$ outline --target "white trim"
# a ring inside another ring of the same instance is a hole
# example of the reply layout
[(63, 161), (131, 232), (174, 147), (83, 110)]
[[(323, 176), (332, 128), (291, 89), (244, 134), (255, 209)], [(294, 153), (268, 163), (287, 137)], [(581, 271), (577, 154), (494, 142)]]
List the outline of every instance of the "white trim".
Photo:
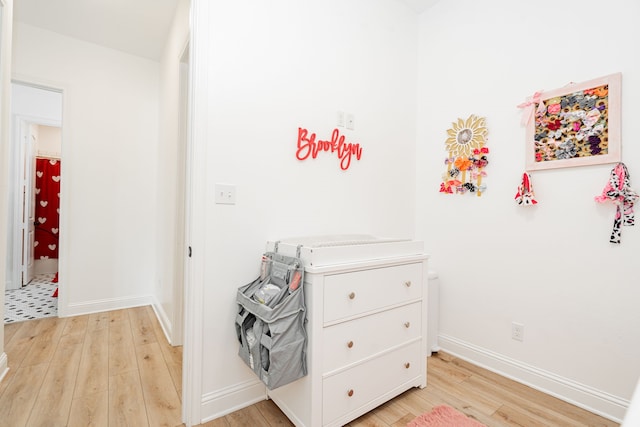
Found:
[(173, 330), (172, 325), (164, 309), (156, 297), (153, 297), (153, 302), (151, 306), (156, 316), (166, 338), (170, 345), (174, 346), (175, 345), (172, 340), (172, 336)]
[(153, 298), (151, 295), (139, 296), (119, 298), (110, 298), (91, 301), (80, 303), (73, 303), (68, 305), (64, 315), (65, 316), (59, 315), (59, 317), (68, 317), (95, 313), (123, 309), (149, 305), (153, 305)]
[(0, 383), (3, 381), (9, 371), (7, 354), (4, 351), (0, 356)]
[(187, 176), (186, 225), (186, 246), (192, 247), (192, 257), (185, 260), (185, 305), (183, 359), (183, 408), (182, 417), (187, 427), (201, 423), (203, 382), (202, 378), (203, 364), (204, 306), (203, 296), (204, 290), (206, 211), (206, 154), (208, 119), (208, 38), (209, 0), (192, 0), (190, 14), (189, 96), (188, 143), (188, 162), (190, 166)]
[(443, 351), (486, 369), (582, 408), (616, 422), (620, 423), (629, 405), (629, 400), (605, 392), (508, 357), (498, 354), (475, 345), (444, 334), (438, 334), (438, 340), (439, 346)]
[(256, 379), (237, 384), (202, 396), (202, 403), (203, 413), (208, 414), (201, 422), (204, 423), (216, 419), (253, 404), (267, 399), (266, 387), (263, 383)]

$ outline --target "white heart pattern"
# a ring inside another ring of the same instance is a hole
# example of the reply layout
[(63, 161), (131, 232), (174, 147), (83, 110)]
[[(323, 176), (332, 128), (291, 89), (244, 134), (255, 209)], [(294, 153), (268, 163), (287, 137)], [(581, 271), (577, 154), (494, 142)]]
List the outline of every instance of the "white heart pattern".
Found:
[(38, 178), (42, 178), (43, 174), (43, 172), (41, 171), (37, 171), (36, 174)]
[(58, 214), (60, 214), (60, 208), (58, 208), (56, 209)]
[(48, 248), (53, 251), (54, 250), (56, 249), (56, 244), (51, 244), (47, 246), (49, 247)]
[(59, 229), (57, 228), (52, 228), (51, 231), (53, 234), (57, 234)]
[(40, 259), (43, 260), (49, 259), (49, 257), (47, 256), (40, 256)]
[(48, 202), (43, 200), (42, 201), (41, 199), (40, 204), (42, 207), (46, 207), (48, 204)]
[(60, 176), (52, 176), (52, 180), (55, 182), (59, 182), (60, 180)]
[(40, 224), (44, 224), (46, 222), (46, 218), (40, 217), (38, 217), (38, 221)]
[(36, 194), (39, 194), (40, 193), (40, 189), (38, 188), (36, 188), (35, 191)]
[(50, 159), (49, 161), (51, 165), (56, 165), (57, 161), (56, 159)]
[(34, 241), (34, 247), (38, 246), (39, 242), (38, 241)]

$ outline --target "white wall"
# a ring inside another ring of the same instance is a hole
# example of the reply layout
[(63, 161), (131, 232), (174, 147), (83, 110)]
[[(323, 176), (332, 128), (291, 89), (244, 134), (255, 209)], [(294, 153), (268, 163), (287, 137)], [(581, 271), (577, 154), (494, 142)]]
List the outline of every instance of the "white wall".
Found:
[[(0, 21), (0, 206), (8, 207), (8, 177), (10, 131), (9, 133), (10, 111), (10, 94), (11, 60), (13, 0), (0, 0), (0, 8), (1, 12)], [(0, 328), (0, 381), (7, 372), (7, 358), (4, 349), (4, 328)], [(0, 242), (0, 278), (6, 277), (7, 246), (4, 242)], [(8, 209), (0, 209), (0, 230), (6, 230)], [(0, 306), (4, 307), (4, 292), (0, 292)]]
[[(201, 174), (194, 190), (194, 286), (202, 292), (195, 311), (203, 313), (202, 419), (209, 419), (247, 404), (252, 399), (264, 399), (264, 387), (237, 356), (238, 345), (234, 329), (236, 289), (257, 276), (259, 259), (267, 240), (294, 236), (334, 233), (369, 233), (382, 236), (413, 237), (415, 226), (415, 118), (417, 16), (401, 2), (390, 0), (372, 2), (365, 0), (282, 1), (265, 3), (257, 0), (241, 3), (196, 1), (194, 36), (196, 61), (195, 168)], [(340, 129), (348, 141), (362, 144), (362, 160), (353, 162), (347, 171), (341, 171), (336, 154), (321, 153), (316, 160), (297, 161), (296, 154), (298, 127), (306, 128), (327, 140), (335, 126), (337, 110), (355, 115), (355, 130)], [(214, 204), (214, 187), (217, 182), (236, 185), (238, 202), (234, 205)]]
[(184, 212), (184, 191), (185, 181), (184, 158), (185, 148), (180, 139), (180, 60), (189, 35), (189, 0), (182, 0), (178, 2), (173, 22), (160, 63), (159, 143), (157, 147), (158, 165), (158, 187), (163, 190), (158, 192), (157, 207), (157, 278), (154, 306), (170, 341), (175, 344), (180, 344), (180, 331), (175, 330), (181, 326), (182, 311), (181, 307), (183, 290), (182, 286), (183, 276), (180, 259), (184, 259)]
[[(640, 62), (634, 53), (640, 30), (635, 20), (640, 14), (640, 3), (618, 0), (603, 3), (595, 0), (558, 2), (547, 0), (535, 2), (452, 0), (440, 2), (420, 16), (417, 164), (417, 239), (423, 239), (432, 257), (430, 266), (438, 272), (442, 281), (440, 314), (440, 345), (448, 350), (617, 419), (621, 419), (640, 372), (640, 320), (637, 260), (640, 249), (640, 228), (623, 228), (620, 246), (609, 243), (615, 207), (594, 203), (607, 181), (612, 165), (559, 169), (531, 173), (539, 205), (529, 208), (517, 207), (513, 200), (524, 167), (525, 129), (520, 126), (521, 113), (515, 106), (539, 89), (549, 90), (621, 71), (623, 76), (622, 121), (623, 160), (628, 165), (634, 189), (640, 190), (640, 147), (637, 143), (634, 118), (640, 107), (633, 101), (640, 90)], [(439, 194), (438, 189), (444, 167), (446, 131), (453, 120), (473, 114), (486, 117), (489, 130), (488, 190), (482, 197)], [(524, 323), (524, 343), (511, 340), (511, 321)]]
[(36, 82), (63, 90), (63, 113), (60, 288), (59, 312), (63, 316), (148, 303), (155, 283), (155, 266), (157, 175), (158, 103), (159, 70), (158, 63), (60, 35), (17, 22), (14, 28), (13, 77), (18, 79)]
[(37, 153), (43, 155), (59, 156), (61, 152), (61, 128), (52, 126), (40, 125), (38, 127), (38, 138), (36, 150)]

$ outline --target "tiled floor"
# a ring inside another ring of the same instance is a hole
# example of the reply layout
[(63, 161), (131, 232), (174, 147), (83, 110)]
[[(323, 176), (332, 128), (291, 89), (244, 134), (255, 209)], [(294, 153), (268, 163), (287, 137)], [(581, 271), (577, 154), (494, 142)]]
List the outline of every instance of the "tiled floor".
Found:
[(41, 274), (36, 276), (29, 284), (19, 289), (5, 291), (5, 301), (4, 324), (9, 323), (41, 318), (57, 316), (57, 298), (52, 296), (57, 288), (57, 283), (52, 283), (55, 274)]

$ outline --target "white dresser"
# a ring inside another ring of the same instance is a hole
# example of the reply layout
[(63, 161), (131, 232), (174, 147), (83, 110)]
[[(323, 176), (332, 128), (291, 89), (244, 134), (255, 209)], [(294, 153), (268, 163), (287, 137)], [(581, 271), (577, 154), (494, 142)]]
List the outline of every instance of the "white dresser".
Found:
[[(307, 351), (308, 375), (292, 383), (268, 392), (269, 396), (297, 427), (342, 426), (410, 388), (426, 386), (427, 329), (427, 261), (422, 242), (403, 240), (379, 239), (371, 236), (349, 235), (286, 240), (278, 243), (278, 252), (292, 256), (298, 249), (305, 264), (305, 290), (307, 302), (307, 330), (309, 337)], [(272, 250), (275, 243), (269, 242), (267, 249)]]

